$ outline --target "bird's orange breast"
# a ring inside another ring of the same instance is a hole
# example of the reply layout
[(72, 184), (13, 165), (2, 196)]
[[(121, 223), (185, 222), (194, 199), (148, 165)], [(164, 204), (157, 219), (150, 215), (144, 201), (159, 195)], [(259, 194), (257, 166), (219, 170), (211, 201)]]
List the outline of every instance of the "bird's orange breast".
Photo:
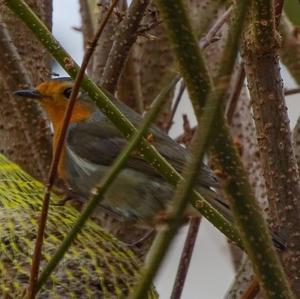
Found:
[[(67, 108), (67, 102), (65, 101), (54, 101), (56, 102), (41, 101), (41, 104), (43, 108), (47, 113), (49, 117), (51, 122), (53, 125), (54, 131), (58, 131), (61, 127), (64, 119), (65, 112)], [(90, 115), (93, 113), (92, 108), (79, 102), (76, 102), (72, 112), (71, 118), (69, 123), (75, 123), (86, 119), (90, 117)]]
[[(66, 109), (67, 107), (66, 103), (60, 102), (54, 102), (50, 103), (45, 101), (41, 103), (44, 109), (47, 113), (53, 126), (54, 131), (53, 142), (53, 153), (55, 152), (59, 139), (60, 133), (62, 126)], [(76, 123), (84, 120), (90, 117), (92, 112), (91, 108), (78, 102), (77, 102), (74, 107), (69, 123)], [(60, 160), (58, 166), (58, 174), (63, 180), (65, 177), (64, 161), (65, 157), (65, 147), (64, 145), (61, 155)]]

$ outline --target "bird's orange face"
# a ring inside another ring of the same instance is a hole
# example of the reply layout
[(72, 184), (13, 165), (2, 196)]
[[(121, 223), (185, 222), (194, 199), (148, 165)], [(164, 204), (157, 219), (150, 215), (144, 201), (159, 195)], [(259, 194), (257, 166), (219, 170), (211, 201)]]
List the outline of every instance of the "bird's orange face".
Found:
[[(52, 123), (55, 131), (61, 127), (64, 116), (64, 114), (68, 104), (72, 89), (73, 82), (69, 81), (49, 80), (38, 85), (35, 90), (41, 95), (39, 101), (44, 110), (46, 111)], [(71, 118), (70, 123), (80, 121), (88, 118), (92, 112), (91, 107), (82, 102), (77, 100), (73, 110)]]

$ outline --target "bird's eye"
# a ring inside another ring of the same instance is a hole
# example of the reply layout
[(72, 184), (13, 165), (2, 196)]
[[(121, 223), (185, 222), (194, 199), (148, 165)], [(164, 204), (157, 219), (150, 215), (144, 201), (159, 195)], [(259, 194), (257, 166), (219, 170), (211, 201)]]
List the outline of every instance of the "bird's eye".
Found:
[(66, 88), (63, 92), (64, 96), (68, 98), (70, 97), (72, 90), (72, 88), (70, 87), (68, 88)]

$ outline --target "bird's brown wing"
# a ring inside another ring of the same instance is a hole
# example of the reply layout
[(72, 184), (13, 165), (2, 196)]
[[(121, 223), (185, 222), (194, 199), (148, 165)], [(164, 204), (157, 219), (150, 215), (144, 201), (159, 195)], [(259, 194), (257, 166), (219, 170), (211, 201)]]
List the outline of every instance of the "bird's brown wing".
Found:
[[(127, 143), (125, 139), (119, 134), (119, 132), (110, 126), (94, 124), (84, 124), (82, 123), (70, 128), (68, 134), (66, 142), (68, 147), (78, 156), (85, 160), (94, 164), (108, 166), (112, 164), (114, 160)], [(138, 156), (137, 153), (133, 153), (126, 163), (126, 167), (146, 173), (150, 175), (158, 175), (154, 168), (147, 163)]]
[[(99, 117), (95, 120), (91, 120), (73, 125), (68, 129), (67, 145), (71, 150), (82, 158), (95, 164), (106, 165), (110, 165), (127, 143), (127, 142), (118, 130), (105, 118), (99, 119)], [(188, 157), (188, 152), (182, 147), (165, 134), (155, 127), (151, 127), (151, 132), (153, 135), (153, 139), (152, 144), (169, 162), (178, 172), (182, 172), (185, 162)], [(126, 166), (150, 175), (160, 176), (154, 168), (141, 158), (137, 151), (135, 150), (127, 162)], [(218, 183), (212, 172), (207, 166), (203, 164), (199, 177), (199, 185), (210, 187), (218, 187)]]

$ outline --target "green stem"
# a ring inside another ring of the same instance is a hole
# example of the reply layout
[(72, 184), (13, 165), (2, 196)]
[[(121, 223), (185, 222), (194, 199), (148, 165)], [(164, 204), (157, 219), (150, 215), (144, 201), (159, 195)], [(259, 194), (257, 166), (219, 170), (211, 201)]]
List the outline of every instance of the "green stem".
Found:
[(41, 288), (60, 261), (88, 219), (93, 211), (102, 199), (102, 197), (123, 167), (129, 158), (132, 152), (143, 137), (151, 124), (160, 110), (161, 105), (163, 105), (167, 94), (174, 86), (178, 80), (177, 78), (171, 81), (164, 89), (155, 100), (152, 108), (146, 116), (137, 133), (130, 139), (128, 144), (121, 152), (114, 162), (109, 170), (100, 182), (97, 188), (97, 195), (90, 199), (74, 225), (62, 243), (41, 274), (38, 283), (38, 290)]
[(202, 117), (198, 117), (203, 136), (200, 140), (198, 151), (203, 153), (210, 140), (214, 140), (215, 153), (219, 160), (226, 176), (226, 190), (230, 200), (237, 225), (240, 231), (245, 248), (253, 264), (257, 277), (269, 298), (294, 298), (283, 270), (271, 241), (271, 237), (261, 211), (255, 199), (249, 182), (247, 173), (244, 168), (236, 150), (221, 112), (221, 106), (228, 87), (240, 36), (243, 19), (251, 1), (237, 1), (234, 23), (227, 42), (218, 76), (217, 85), (214, 89), (209, 79), (205, 84), (199, 80), (190, 80), (197, 74), (202, 74), (202, 78), (208, 78), (206, 69), (200, 54), (195, 41), (181, 1), (177, 0), (157, 0), (160, 10), (164, 16), (170, 38), (174, 45), (179, 65), (196, 113), (200, 110), (197, 100), (205, 103), (210, 87), (212, 91), (208, 98)]
[[(262, 215), (261, 210), (252, 193), (251, 186), (245, 182), (248, 180), (247, 174), (243, 167), (233, 143), (229, 143), (227, 136), (230, 130), (226, 127), (223, 127), (221, 132), (217, 136), (215, 144), (215, 149), (219, 152), (218, 157), (223, 168), (228, 177), (226, 184), (226, 191), (230, 196), (232, 207), (236, 222), (241, 232), (241, 236), (248, 255), (252, 263), (256, 275), (267, 298), (280, 299), (295, 298), (290, 288), (290, 286), (274, 247), (272, 245), (272, 241), (265, 221)], [(251, 194), (251, 197), (245, 197), (245, 194)]]
[[(193, 186), (196, 182), (197, 178), (198, 170), (201, 166), (206, 148), (213, 134), (214, 122), (216, 118), (221, 115), (219, 113), (223, 99), (229, 86), (232, 72), (238, 49), (239, 40), (242, 30), (245, 17), (250, 1), (241, 1), (236, 9), (236, 18), (232, 25), (229, 36), (222, 59), (221, 66), (217, 80), (218, 84), (214, 92), (210, 93), (203, 110), (203, 114), (199, 121), (198, 128), (196, 132), (195, 139), (192, 149), (192, 158), (186, 167), (185, 175), (186, 181), (178, 185), (172, 204), (172, 208), (168, 225), (166, 228), (159, 232), (148, 255), (147, 264), (142, 273), (142, 276), (137, 286), (133, 291), (133, 294), (128, 298), (133, 299), (145, 298), (146, 294), (159, 267), (175, 234), (180, 226), (183, 214), (188, 205)], [(193, 37), (187, 38), (186, 33), (177, 26), (176, 32), (171, 36), (172, 40), (176, 39), (177, 45), (181, 44), (177, 51), (180, 53), (181, 49), (186, 49), (184, 46), (187, 41), (190, 45)], [(163, 10), (164, 15), (167, 16), (171, 12), (176, 22), (179, 17), (184, 17), (184, 11), (180, 13), (174, 13), (174, 9), (179, 9), (176, 4), (174, 8), (167, 5), (168, 1), (157, 1), (163, 8), (167, 8), (167, 12)], [(206, 93), (206, 90), (201, 90), (199, 85), (198, 95)], [(184, 29), (188, 28), (188, 19), (185, 19)], [(183, 35), (185, 39), (180, 39), (176, 37)], [(172, 22), (169, 22), (169, 26), (176, 25)], [(194, 52), (198, 51), (198, 56), (200, 57), (197, 47)], [(186, 68), (185, 73), (190, 72)], [(196, 96), (198, 90), (194, 90)], [(184, 63), (182, 63), (182, 70), (184, 67)], [(181, 18), (179, 22), (184, 22)], [(186, 51), (191, 53), (193, 51)]]
[[(207, 72), (199, 72), (199, 69), (205, 69), (205, 63), (198, 50), (198, 44), (196, 38), (192, 33), (193, 31), (186, 12), (181, 1), (175, 1), (169, 0), (167, 1), (157, 1), (163, 15), (164, 21), (169, 27), (175, 30), (168, 30), (169, 37), (172, 43), (173, 49), (178, 59), (180, 72), (184, 79), (187, 87), (189, 91), (191, 100), (197, 117), (201, 114), (203, 106), (211, 85), (210, 77)], [(186, 26), (180, 26), (181, 21)], [(181, 37), (180, 41), (178, 40), (177, 36)], [(197, 85), (197, 89), (193, 88)], [(191, 45), (187, 47), (186, 45)]]
[[(19, 16), (49, 52), (66, 71), (74, 79), (78, 70), (78, 66), (52, 35), (45, 26), (31, 10), (28, 5), (21, 0), (6, 0), (5, 3), (15, 14)], [(96, 85), (86, 76), (82, 80), (82, 88), (87, 92), (90, 97), (102, 111), (115, 125), (128, 140), (136, 131), (135, 127), (126, 118), (115, 105), (116, 101), (112, 96), (102, 90)], [(240, 247), (243, 247), (237, 230), (217, 211), (194, 190), (191, 197), (192, 202), (196, 209), (231, 240)], [(182, 176), (176, 172), (172, 166), (160, 155), (158, 151), (143, 138), (140, 142), (138, 149), (144, 153), (144, 157), (170, 184), (175, 185), (182, 180)]]

